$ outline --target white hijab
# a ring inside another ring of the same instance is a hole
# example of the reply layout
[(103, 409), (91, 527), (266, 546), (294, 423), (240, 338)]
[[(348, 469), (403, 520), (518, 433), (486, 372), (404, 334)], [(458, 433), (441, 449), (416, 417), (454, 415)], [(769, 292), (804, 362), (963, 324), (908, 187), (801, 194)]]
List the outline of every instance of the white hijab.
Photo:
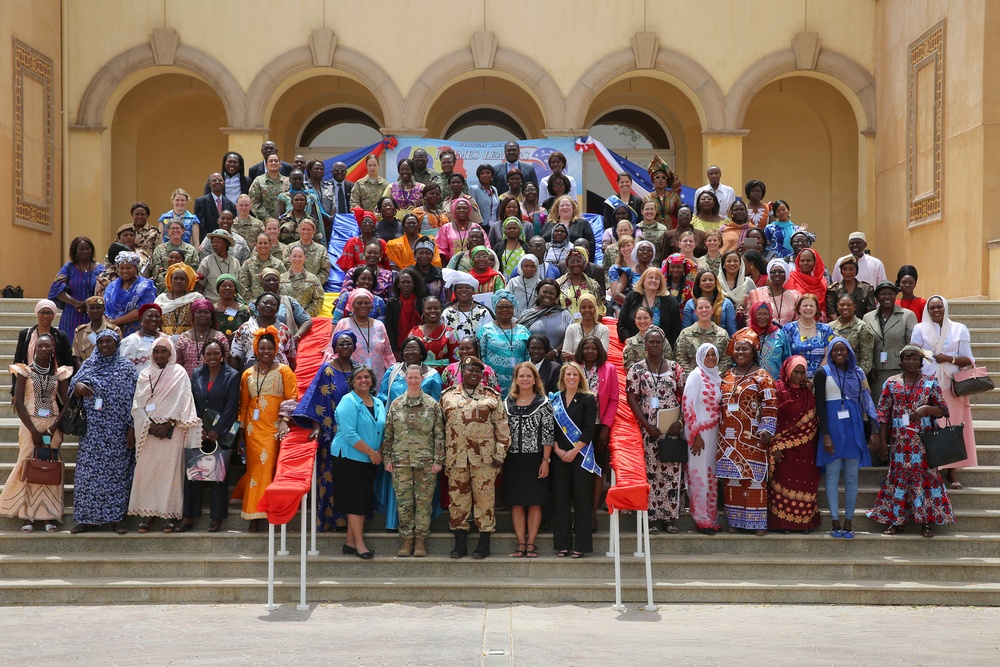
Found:
[(783, 270), (785, 277), (785, 279), (782, 285), (786, 284), (789, 277), (790, 269), (789, 265), (782, 259), (776, 257), (768, 262), (766, 269), (768, 276), (768, 282), (770, 282), (770, 273), (773, 266), (777, 266)]
[[(915, 326), (911, 341), (919, 331), (919, 339), (922, 347), (931, 353), (931, 357), (924, 360), (923, 371), (924, 375), (935, 375), (942, 388), (950, 386), (952, 376), (958, 370), (958, 366), (950, 363), (937, 363), (932, 357), (942, 353), (946, 345), (952, 342), (952, 336), (960, 335), (960, 327), (954, 326), (949, 316), (949, 304), (943, 296), (933, 295), (927, 299), (924, 309), (921, 322)], [(929, 303), (935, 299), (940, 299), (944, 309), (944, 315), (941, 325), (934, 323), (929, 313)]]
[(712, 350), (718, 355), (718, 349), (711, 343), (703, 343), (696, 352), (697, 368), (688, 375), (682, 398), (682, 405), (687, 437), (689, 444), (694, 441), (695, 436), (719, 426), (721, 419), (721, 378), (717, 365), (714, 369), (706, 367), (704, 362), (708, 352)]

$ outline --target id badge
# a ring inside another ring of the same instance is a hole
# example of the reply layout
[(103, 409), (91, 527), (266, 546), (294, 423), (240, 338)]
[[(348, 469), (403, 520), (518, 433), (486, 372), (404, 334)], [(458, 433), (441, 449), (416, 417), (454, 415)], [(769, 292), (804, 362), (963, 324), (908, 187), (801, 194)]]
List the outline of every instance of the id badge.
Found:
[(652, 397), (650, 402), (650, 406), (652, 410), (658, 410), (660, 402), (658, 397)]
[(902, 426), (905, 427), (909, 427), (910, 423), (909, 416), (909, 414), (903, 414), (901, 418)]
[(255, 421), (259, 420), (260, 416), (260, 410), (255, 408), (252, 415), (252, 419)]
[(152, 413), (156, 408), (156, 404), (154, 403), (147, 403), (145, 407), (145, 411), (148, 413)]
[(888, 359), (888, 353), (884, 351), (882, 351), (879, 356), (879, 359), (880, 363), (887, 363)]
[(850, 417), (850, 415), (849, 411), (845, 410), (840, 410), (837, 414), (838, 419), (842, 420), (851, 418)]
[(237, 315), (238, 311), (235, 309), (230, 307), (225, 310), (225, 314), (230, 317), (233, 317)]
[(239, 421), (235, 421), (230, 429), (230, 433), (235, 436), (238, 432), (241, 425)]
[(94, 400), (94, 409), (97, 410), (102, 410), (103, 406), (103, 399), (97, 396)]
[(93, 333), (87, 334), (87, 338), (91, 345), (96, 345), (97, 336), (96, 333), (91, 332)]
[(152, 336), (144, 335), (142, 339), (146, 342), (151, 343), (156, 340), (156, 338)]
[(39, 408), (38, 411), (38, 416), (41, 417), (49, 417), (51, 414), (51, 410), (47, 408)]
[(728, 411), (731, 413), (735, 413), (739, 411), (739, 404), (737, 403), (729, 403), (727, 407)]

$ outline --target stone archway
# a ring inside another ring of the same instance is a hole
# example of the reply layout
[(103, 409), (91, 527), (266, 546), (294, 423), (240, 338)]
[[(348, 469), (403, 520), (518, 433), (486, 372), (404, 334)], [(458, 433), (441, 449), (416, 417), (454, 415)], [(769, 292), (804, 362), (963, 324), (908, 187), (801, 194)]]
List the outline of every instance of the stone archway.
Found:
[(276, 94), (291, 79), (310, 69), (316, 69), (317, 73), (330, 74), (330, 68), (338, 70), (367, 87), (378, 102), (387, 128), (400, 127), (402, 122), (403, 99), (396, 85), (382, 67), (360, 52), (349, 48), (336, 46), (336, 38), (331, 31), (319, 30), (313, 32), (310, 45), (290, 50), (272, 60), (254, 77), (246, 96), (246, 127), (267, 127)]
[(566, 117), (569, 127), (583, 128), (593, 101), (607, 85), (623, 75), (637, 76), (648, 75), (651, 69), (658, 76), (664, 76), (689, 98), (698, 112), (703, 131), (724, 130), (725, 116), (725, 98), (718, 84), (705, 68), (686, 55), (670, 49), (659, 48), (657, 39), (650, 33), (638, 33), (633, 40), (633, 48), (619, 51), (603, 58), (587, 71), (570, 92), (566, 104)]
[(790, 73), (805, 76), (815, 76), (838, 88), (847, 98), (855, 112), (861, 133), (867, 135), (874, 134), (876, 126), (876, 90), (874, 77), (853, 59), (837, 52), (821, 49), (812, 69), (799, 69), (794, 51), (790, 48), (775, 52), (760, 59), (743, 72), (730, 89), (725, 101), (726, 115), (726, 129), (731, 130), (741, 129), (747, 109), (757, 92), (773, 80)]
[(109, 103), (124, 78), (146, 69), (150, 70), (150, 77), (168, 68), (182, 69), (193, 74), (215, 90), (222, 102), (229, 126), (238, 127), (243, 126), (245, 96), (241, 86), (225, 66), (213, 57), (197, 49), (180, 43), (176, 33), (168, 28), (155, 31), (149, 43), (137, 46), (123, 52), (108, 62), (90, 82), (82, 97), (77, 114), (76, 124), (85, 127), (98, 127), (106, 125)]
[(456, 81), (466, 78), (472, 73), (508, 79), (526, 91), (536, 102), (542, 113), (545, 128), (563, 129), (565, 125), (564, 101), (558, 87), (549, 73), (530, 57), (498, 45), (493, 33), (476, 33), (472, 39), (470, 48), (455, 51), (435, 61), (422, 73), (408, 94), (404, 114), (405, 128), (426, 128), (428, 115), (440, 92)]

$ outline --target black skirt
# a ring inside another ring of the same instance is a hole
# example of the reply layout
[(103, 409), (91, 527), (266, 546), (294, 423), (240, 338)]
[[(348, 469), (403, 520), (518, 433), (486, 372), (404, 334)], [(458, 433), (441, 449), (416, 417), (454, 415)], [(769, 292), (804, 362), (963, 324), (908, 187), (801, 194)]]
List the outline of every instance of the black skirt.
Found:
[(502, 490), (502, 498), (505, 506), (539, 506), (547, 504), (549, 497), (550, 481), (549, 477), (539, 479), (538, 475), (543, 456), (541, 452), (533, 453), (508, 453), (503, 463)]
[(339, 456), (332, 456), (333, 506), (334, 511), (342, 514), (365, 515), (372, 513), (374, 505), (374, 485), (376, 466), (369, 462), (363, 462)]

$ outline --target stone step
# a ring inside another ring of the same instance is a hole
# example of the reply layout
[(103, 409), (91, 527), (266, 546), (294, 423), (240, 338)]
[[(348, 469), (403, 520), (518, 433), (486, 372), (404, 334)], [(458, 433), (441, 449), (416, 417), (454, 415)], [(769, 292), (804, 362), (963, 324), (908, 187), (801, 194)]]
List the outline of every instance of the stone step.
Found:
[[(805, 582), (787, 579), (767, 580), (726, 579), (722, 580), (653, 578), (654, 603), (749, 603), (950, 605), (958, 600), (967, 605), (1000, 605), (1000, 584), (971, 581), (947, 581), (941, 582), (882, 580), (865, 581), (819, 580)], [(432, 578), (339, 577), (327, 579), (307, 577), (307, 603), (375, 602), (608, 603), (614, 601), (614, 584), (609, 565), (609, 575), (602, 578), (567, 578), (501, 577), (463, 579), (454, 577)], [(7, 580), (0, 583), (0, 604), (115, 604), (235, 603), (263, 605), (266, 599), (266, 577), (242, 579), (170, 578), (78, 578), (42, 580)], [(275, 581), (275, 602), (284, 603), (298, 601), (299, 582), (297, 577)], [(646, 601), (645, 580), (629, 579), (622, 582), (623, 601), (633, 603)]]
[(949, 314), (953, 318), (970, 314), (987, 314), (994, 313), (1000, 316), (1000, 303), (999, 301), (963, 299), (965, 300), (953, 300), (949, 301)]
[[(971, 340), (980, 343), (996, 343), (1000, 342), (1000, 329), (994, 328), (989, 328), (982, 326), (991, 323), (987, 322), (972, 321), (972, 326), (967, 325), (969, 329)], [(1000, 320), (1000, 313), (998, 313), (997, 320)]]
[[(954, 559), (929, 557), (893, 558), (876, 557), (824, 558), (779, 555), (764, 557), (757, 555), (657, 555), (650, 556), (653, 574), (667, 574), (676, 579), (707, 580), (734, 579), (752, 572), (754, 579), (811, 581), (840, 579), (846, 581), (892, 580), (941, 582), (952, 581), (975, 581), (981, 583), (1000, 583), (1000, 558), (974, 558)], [(379, 577), (400, 580), (435, 578), (483, 579), (520, 577), (553, 579), (570, 578), (607, 579), (612, 561), (601, 552), (578, 559), (558, 558), (553, 550), (542, 550), (537, 559), (509, 558), (509, 552), (496, 553), (487, 560), (449, 558), (449, 545), (431, 545), (445, 547), (441, 552), (430, 552), (427, 558), (403, 558), (394, 556), (398, 548), (376, 556), (370, 563), (345, 554), (311, 556), (307, 562), (307, 575), (319, 579)], [(142, 578), (153, 575), (159, 578), (217, 579), (222, 578), (251, 579), (267, 572), (267, 556), (225, 553), (210, 554), (177, 552), (125, 554), (110, 552), (106, 553), (54, 553), (41, 560), (34, 555), (0, 556), (5, 578), (50, 580), (85, 576), (89, 578)], [(298, 576), (299, 551), (292, 557), (276, 558), (275, 577), (288, 581)], [(622, 560), (622, 576), (631, 580), (643, 577), (645, 561), (629, 552)]]
[(0, 312), (5, 313), (33, 313), (34, 306), (38, 299), (45, 298), (42, 296), (33, 296), (26, 295), (25, 298), (18, 299), (8, 298), (0, 298)]

